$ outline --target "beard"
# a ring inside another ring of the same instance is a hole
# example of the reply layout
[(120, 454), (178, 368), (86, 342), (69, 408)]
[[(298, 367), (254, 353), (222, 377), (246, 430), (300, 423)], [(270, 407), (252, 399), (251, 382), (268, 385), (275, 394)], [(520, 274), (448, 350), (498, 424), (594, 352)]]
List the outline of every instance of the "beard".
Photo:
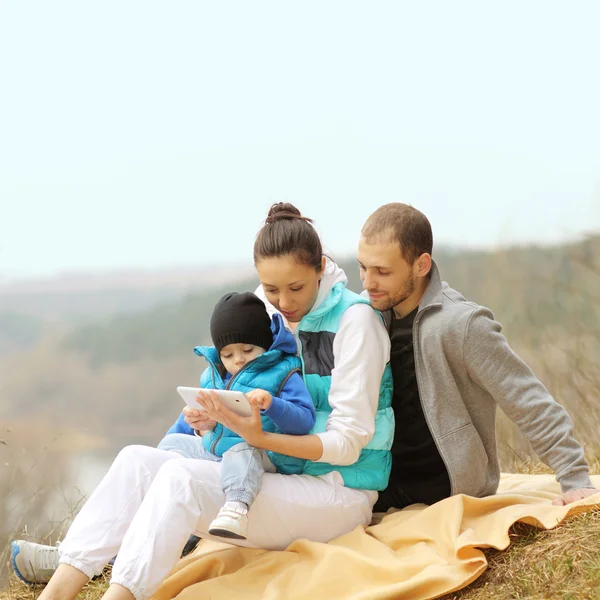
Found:
[(383, 312), (392, 309), (399, 304), (403, 302), (413, 294), (415, 290), (415, 277), (410, 277), (405, 283), (402, 289), (396, 293), (387, 293), (386, 296), (376, 300), (371, 300), (371, 306), (378, 311)]

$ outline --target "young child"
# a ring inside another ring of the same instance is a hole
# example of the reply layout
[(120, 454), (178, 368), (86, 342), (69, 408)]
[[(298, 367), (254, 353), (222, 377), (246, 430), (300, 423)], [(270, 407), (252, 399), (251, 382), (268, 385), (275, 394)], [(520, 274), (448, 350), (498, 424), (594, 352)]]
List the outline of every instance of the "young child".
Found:
[[(210, 365), (201, 376), (200, 387), (208, 389), (228, 389), (241, 391), (260, 404), (264, 430), (296, 435), (308, 434), (315, 424), (315, 407), (301, 375), (301, 364), (293, 335), (286, 330), (279, 315), (269, 318), (264, 303), (253, 293), (229, 293), (221, 298), (214, 309), (210, 325), (211, 337), (215, 347), (196, 347), (196, 354), (205, 358)], [(222, 461), (221, 478), (226, 502), (208, 529), (211, 535), (245, 540), (249, 510), (260, 490), (264, 471), (291, 474), (302, 473), (303, 460), (253, 448), (235, 433), (217, 423), (213, 430), (195, 432), (184, 420), (182, 414), (158, 446), (162, 450), (175, 451), (187, 458)]]

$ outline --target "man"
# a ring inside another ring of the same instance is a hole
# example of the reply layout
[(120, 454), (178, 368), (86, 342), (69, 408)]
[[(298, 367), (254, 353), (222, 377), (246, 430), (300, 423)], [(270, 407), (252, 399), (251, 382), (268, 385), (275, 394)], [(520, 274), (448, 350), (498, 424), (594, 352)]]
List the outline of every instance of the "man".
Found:
[(580, 444), (573, 439), (572, 423), (565, 409), (556, 402), (527, 366), (510, 348), (490, 310), (467, 300), (441, 280), (439, 270), (431, 257), (433, 242), (431, 226), (424, 214), (409, 205), (393, 203), (382, 206), (369, 217), (362, 230), (358, 250), (361, 281), (373, 307), (382, 313), (390, 331), (396, 429), (392, 450), (393, 464), (388, 488), (380, 495), (375, 511), (381, 511), (418, 502), (429, 504), (458, 493), (481, 497), (496, 493), (500, 475), (495, 436), (496, 406), (500, 406), (526, 436), (540, 459), (555, 471), (563, 493), (553, 504), (567, 504), (596, 493), (589, 477), (589, 467)]

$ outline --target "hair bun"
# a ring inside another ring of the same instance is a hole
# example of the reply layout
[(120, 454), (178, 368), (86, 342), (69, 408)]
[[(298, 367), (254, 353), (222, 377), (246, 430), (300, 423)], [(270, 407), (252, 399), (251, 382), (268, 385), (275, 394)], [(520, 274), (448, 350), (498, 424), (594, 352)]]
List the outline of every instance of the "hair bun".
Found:
[(289, 203), (280, 202), (271, 206), (264, 225), (257, 234), (254, 246), (254, 261), (257, 266), (264, 258), (279, 258), (291, 255), (298, 264), (309, 265), (321, 274), (323, 258), (322, 245), (319, 236), (310, 219), (304, 217), (296, 207)]
[(300, 219), (305, 221), (312, 222), (312, 220), (302, 216), (301, 212), (293, 204), (289, 203), (280, 202), (272, 205), (267, 215), (266, 224), (270, 224), (285, 219)]

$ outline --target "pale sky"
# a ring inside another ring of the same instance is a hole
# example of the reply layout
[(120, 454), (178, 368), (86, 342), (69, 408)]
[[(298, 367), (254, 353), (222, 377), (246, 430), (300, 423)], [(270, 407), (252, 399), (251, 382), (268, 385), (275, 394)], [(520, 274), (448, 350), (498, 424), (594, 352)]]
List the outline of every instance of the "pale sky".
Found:
[(242, 1), (44, 1), (6, 0), (0, 4), (0, 281), (75, 270), (178, 266), (251, 260), (253, 239), (272, 201), (291, 201), (316, 222), (327, 249), (339, 256), (353, 253), (363, 220), (379, 205), (393, 201), (412, 203), (430, 217), (436, 243), (478, 247), (531, 242), (552, 242), (600, 229), (600, 2), (529, 1), (460, 2)]

